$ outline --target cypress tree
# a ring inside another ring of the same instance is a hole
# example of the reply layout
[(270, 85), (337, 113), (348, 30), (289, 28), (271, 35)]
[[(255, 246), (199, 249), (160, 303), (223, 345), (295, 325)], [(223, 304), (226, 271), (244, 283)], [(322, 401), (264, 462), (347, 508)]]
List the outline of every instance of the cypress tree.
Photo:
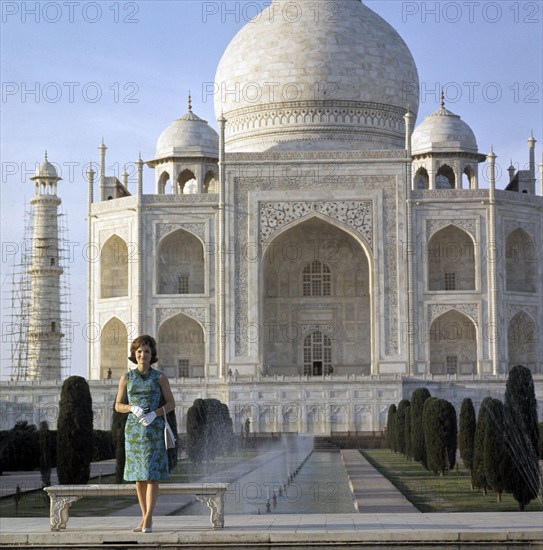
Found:
[(47, 421), (41, 421), (39, 427), (39, 443), (40, 451), (39, 464), (43, 488), (51, 485), (51, 472), (53, 460), (52, 445), (52, 440)]
[(443, 476), (446, 470), (453, 470), (455, 463), (457, 422), (456, 424), (456, 413), (452, 404), (443, 399), (430, 398), (426, 400), (423, 411), (423, 418), (426, 450), (428, 469)]
[(221, 404), (219, 400), (210, 398), (204, 400), (205, 408), (205, 426), (206, 454), (205, 461), (213, 461), (220, 453), (222, 432), (221, 417)]
[(396, 422), (397, 440), (398, 442), (397, 447), (397, 451), (405, 455), (406, 453), (406, 440), (407, 436), (405, 428), (406, 421), (405, 420), (406, 416), (410, 414), (409, 412), (410, 404), (409, 400), (403, 399), (398, 405), (396, 415)]
[(123, 483), (124, 479), (124, 470), (126, 458), (125, 453), (125, 427), (128, 416), (128, 414), (118, 412), (113, 408), (111, 428), (113, 442), (115, 449), (115, 458), (116, 462), (115, 475), (115, 481), (119, 484)]
[(405, 442), (405, 456), (411, 461), (413, 457), (412, 447), (411, 426), (411, 415), (409, 409), (408, 412), (405, 416), (405, 435), (406, 433)]
[(176, 437), (176, 442), (175, 447), (167, 450), (168, 456), (169, 468), (171, 472), (177, 464), (177, 454), (179, 442), (177, 423), (176, 415), (175, 410), (171, 410), (173, 411), (168, 412), (166, 416), (168, 422), (173, 432)]
[(492, 400), (492, 397), (486, 397), (482, 402), (478, 414), (474, 439), (473, 463), (472, 472), (472, 487), (481, 489), (484, 495), (486, 496), (489, 486), (486, 480), (484, 465), (484, 446), (486, 426), (486, 418), (488, 414), (488, 408)]
[(227, 405), (223, 403), (220, 404), (221, 418), (221, 427), (220, 450), (220, 454), (225, 454), (231, 452), (233, 448), (234, 438), (233, 423), (230, 415), (229, 410)]
[(425, 401), (431, 396), (429, 390), (426, 388), (417, 388), (413, 393), (411, 397), (411, 405), (410, 409), (411, 423), (411, 442), (413, 459), (420, 463), (427, 468), (425, 445), (423, 422), (423, 410)]
[(539, 426), (539, 459), (543, 461), (543, 422), (540, 422), (538, 426)]
[(486, 427), (484, 433), (484, 455), (483, 460), (485, 480), (489, 487), (497, 493), (497, 502), (501, 502), (501, 496), (506, 487), (506, 484), (510, 468), (509, 455), (506, 445), (505, 438), (506, 434), (505, 429), (505, 415), (503, 403), (497, 399), (492, 399), (487, 406)]
[(88, 383), (83, 377), (71, 376), (65, 380), (62, 386), (59, 412), (57, 436), (57, 471), (60, 484), (87, 484), (90, 474), (90, 468), (93, 452), (93, 420), (92, 401)]
[(189, 459), (193, 462), (201, 462), (206, 459), (205, 438), (205, 433), (206, 411), (203, 399), (196, 399), (191, 407), (187, 411), (186, 429), (187, 433), (187, 452)]
[(194, 462), (211, 461), (231, 450), (233, 438), (233, 429), (228, 407), (216, 399), (196, 399), (187, 412), (187, 452), (190, 460)]
[(537, 404), (531, 371), (523, 366), (515, 366), (510, 371), (506, 385), (505, 398), (505, 418), (507, 434), (507, 443), (511, 458), (511, 470), (508, 480), (508, 487), (519, 504), (519, 509), (524, 511), (525, 505), (539, 494), (540, 482), (538, 456), (538, 442), (539, 438), (538, 429)]
[(459, 436), (458, 441), (460, 453), (464, 465), (471, 475), (473, 467), (474, 437), (475, 439), (476, 420), (475, 411), (472, 400), (469, 398), (465, 398), (461, 403), (460, 417)]
[(396, 451), (396, 434), (395, 425), (396, 415), (397, 409), (395, 404), (391, 404), (388, 409), (387, 422), (387, 439), (389, 448), (393, 451)]

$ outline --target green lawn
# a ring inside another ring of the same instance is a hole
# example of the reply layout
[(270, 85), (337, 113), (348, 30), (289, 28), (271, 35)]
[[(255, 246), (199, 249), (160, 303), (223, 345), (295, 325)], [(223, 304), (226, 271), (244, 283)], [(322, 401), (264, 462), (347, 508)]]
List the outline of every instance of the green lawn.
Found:
[[(442, 477), (437, 476), (424, 468), (417, 462), (407, 460), (403, 455), (385, 449), (361, 451), (364, 456), (386, 477), (416, 506), (423, 512), (485, 512), (518, 511), (518, 504), (510, 494), (503, 494), (501, 503), (497, 503), (496, 494), (489, 492), (486, 497), (478, 490), (472, 491), (470, 487), (470, 476), (468, 471), (460, 464), (458, 469)], [(526, 511), (538, 511), (542, 510), (540, 501), (534, 500), (526, 507)]]

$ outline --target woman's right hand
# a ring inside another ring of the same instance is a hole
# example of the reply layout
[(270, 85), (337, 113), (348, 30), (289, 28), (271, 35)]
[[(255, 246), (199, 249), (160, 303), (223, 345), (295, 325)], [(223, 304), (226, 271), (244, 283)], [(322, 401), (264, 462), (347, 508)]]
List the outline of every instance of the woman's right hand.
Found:
[(141, 407), (136, 405), (132, 405), (130, 408), (131, 412), (138, 418), (139, 418), (144, 415), (144, 409)]

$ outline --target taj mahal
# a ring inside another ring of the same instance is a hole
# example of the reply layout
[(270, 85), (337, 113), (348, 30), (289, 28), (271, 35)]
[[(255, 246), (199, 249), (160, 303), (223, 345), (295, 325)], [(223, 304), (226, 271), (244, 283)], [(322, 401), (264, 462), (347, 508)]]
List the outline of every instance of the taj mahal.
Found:
[[(107, 146), (101, 143), (97, 165), (88, 172), (88, 239), (101, 251), (100, 260), (88, 265), (88, 323), (100, 328), (100, 337), (88, 346), (88, 376), (95, 408), (95, 428), (108, 429), (118, 378), (130, 367), (127, 359), (129, 342), (140, 333), (154, 334), (159, 346), (159, 368), (169, 377), (177, 404), (178, 425), (183, 432), (185, 414), (195, 398), (215, 397), (228, 404), (237, 432), (247, 418), (256, 433), (284, 432), (309, 434), (382, 431), (389, 407), (422, 386), (458, 406), (468, 396), (478, 405), (486, 395), (503, 396), (508, 369), (519, 363), (532, 369), (541, 416), (543, 412), (543, 166), (536, 167), (536, 140), (527, 128), (526, 170), (510, 168), (507, 188), (496, 189), (495, 154), (488, 143), (481, 152), (472, 128), (442, 100), (440, 108), (418, 123), (419, 81), (416, 63), (398, 32), (359, 0), (338, 1), (335, 17), (314, 19), (308, 0), (298, 0), (302, 15), (296, 22), (273, 16), (283, 0), (274, 0), (257, 22), (246, 24), (227, 47), (218, 66), (213, 89), (218, 132), (197, 114), (198, 106), (189, 99), (186, 113), (171, 113), (173, 121), (158, 138), (154, 158), (138, 162), (137, 189), (129, 191), (127, 180), (106, 173)], [(56, 309), (49, 303), (37, 312), (35, 322), (48, 325), (31, 339), (36, 361), (26, 382), (4, 386), (3, 394), (14, 402), (24, 385), (29, 414), (39, 421), (40, 402), (52, 402), (59, 389), (55, 343), (62, 337), (47, 312)], [(43, 216), (56, 207), (56, 172), (46, 159), (35, 174), (36, 203), (44, 202)], [(60, 270), (50, 258), (48, 264), (32, 271), (33, 285), (54, 285)], [(144, 178), (154, 178), (154, 194), (143, 194)]]

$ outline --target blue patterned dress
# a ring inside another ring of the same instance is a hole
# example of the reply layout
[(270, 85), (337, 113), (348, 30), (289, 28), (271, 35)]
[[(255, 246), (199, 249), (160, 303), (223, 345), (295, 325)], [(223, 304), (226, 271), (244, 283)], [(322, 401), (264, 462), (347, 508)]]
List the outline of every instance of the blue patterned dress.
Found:
[[(145, 481), (166, 479), (169, 475), (168, 458), (164, 440), (164, 421), (162, 416), (158, 417), (148, 426), (139, 423), (134, 414), (129, 414), (127, 420), (125, 428), (125, 448), (126, 458), (124, 474), (124, 479), (128, 481)], [(161, 391), (159, 381), (161, 373), (152, 368), (144, 375), (136, 368), (129, 371), (126, 376), (128, 403), (132, 405), (137, 405), (150, 411), (156, 410), (160, 405)]]

